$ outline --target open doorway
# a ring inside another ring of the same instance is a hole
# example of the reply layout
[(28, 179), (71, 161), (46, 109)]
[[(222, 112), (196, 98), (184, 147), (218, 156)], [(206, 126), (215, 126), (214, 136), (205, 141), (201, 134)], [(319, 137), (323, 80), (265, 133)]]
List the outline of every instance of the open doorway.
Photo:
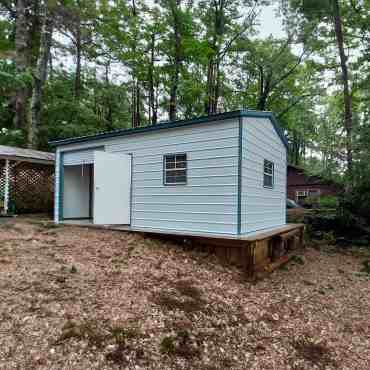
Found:
[(94, 169), (92, 164), (82, 164), (80, 165), (69, 165), (64, 167), (64, 183), (63, 190), (64, 188), (63, 201), (63, 218), (66, 220), (78, 219), (79, 220), (93, 220), (93, 198), (94, 200), (93, 191), (94, 191), (93, 176)]
[[(132, 156), (129, 154), (123, 154), (109, 153), (102, 151), (94, 151), (91, 163), (79, 164), (80, 159), (67, 154), (68, 158), (67, 164), (64, 164), (62, 174), (63, 181), (62, 186), (62, 208), (60, 212), (62, 220), (84, 220), (84, 223), (88, 222), (100, 225), (130, 225), (131, 221), (131, 170)], [(77, 152), (81, 155), (82, 152)]]

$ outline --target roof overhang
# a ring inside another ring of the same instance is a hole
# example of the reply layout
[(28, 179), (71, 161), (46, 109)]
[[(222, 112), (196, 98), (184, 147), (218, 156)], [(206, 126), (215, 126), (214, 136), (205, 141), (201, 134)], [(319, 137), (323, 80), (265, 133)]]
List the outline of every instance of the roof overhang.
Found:
[(54, 165), (55, 162), (51, 160), (46, 160), (29, 158), (18, 156), (12, 156), (4, 155), (0, 155), (0, 160), (7, 160), (19, 162), (24, 162), (41, 164), (48, 165)]
[(282, 129), (278, 123), (272, 112), (263, 111), (241, 110), (228, 112), (212, 115), (186, 120), (182, 120), (167, 122), (163, 122), (156, 125), (153, 125), (142, 127), (126, 129), (121, 129), (113, 131), (100, 133), (93, 135), (82, 136), (66, 139), (49, 141), (49, 144), (55, 146), (60, 146), (77, 143), (100, 140), (135, 134), (146, 133), (166, 129), (171, 129), (179, 127), (187, 126), (217, 121), (222, 121), (228, 119), (243, 117), (268, 118), (271, 122), (284, 145), (288, 150), (288, 141)]

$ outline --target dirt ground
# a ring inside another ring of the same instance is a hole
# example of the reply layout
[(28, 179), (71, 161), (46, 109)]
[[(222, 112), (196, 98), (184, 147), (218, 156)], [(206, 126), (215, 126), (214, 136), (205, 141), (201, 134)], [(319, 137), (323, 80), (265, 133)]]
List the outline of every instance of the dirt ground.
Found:
[(258, 283), (248, 283), (238, 269), (220, 265), (214, 257), (157, 240), (130, 233), (55, 226), (20, 219), (0, 226), (0, 369), (274, 369), (370, 369), (370, 278), (360, 271), (365, 257), (361, 252), (345, 251), (339, 252), (329, 247), (307, 248), (289, 264)]

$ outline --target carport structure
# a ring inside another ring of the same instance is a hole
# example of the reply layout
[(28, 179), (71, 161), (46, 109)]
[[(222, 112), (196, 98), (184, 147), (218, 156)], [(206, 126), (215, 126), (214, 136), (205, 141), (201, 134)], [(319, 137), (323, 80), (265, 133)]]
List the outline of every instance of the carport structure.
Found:
[(0, 145), (0, 212), (3, 216), (15, 213), (29, 213), (52, 212), (53, 206), (54, 166), (55, 159), (53, 153), (46, 152)]

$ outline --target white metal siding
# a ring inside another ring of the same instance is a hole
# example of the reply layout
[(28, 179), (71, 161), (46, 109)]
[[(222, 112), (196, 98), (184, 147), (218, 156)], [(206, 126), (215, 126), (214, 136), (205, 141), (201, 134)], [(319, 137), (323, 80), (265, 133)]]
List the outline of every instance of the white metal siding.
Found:
[(87, 168), (82, 172), (81, 166), (66, 166), (64, 170), (64, 183), (63, 212), (64, 218), (89, 218), (90, 210), (90, 169)]
[(94, 162), (94, 152), (97, 150), (104, 150), (104, 148), (102, 147), (97, 147), (89, 149), (88, 149), (81, 151), (73, 151), (69, 153), (67, 151), (64, 155), (63, 162), (65, 166), (69, 166), (85, 164), (93, 164)]
[[(286, 185), (287, 155), (286, 148), (277, 133), (271, 121), (267, 118), (252, 118), (243, 118), (242, 159), (242, 225), (241, 229), (242, 233), (250, 233), (261, 230), (280, 226), (286, 224)], [(273, 189), (263, 188), (263, 171), (264, 159), (274, 162), (274, 185)]]
[[(87, 147), (104, 145), (107, 152), (118, 153), (129, 153), (133, 154), (132, 195), (132, 219), (131, 226), (137, 229), (157, 229), (165, 231), (208, 232), (216, 233), (237, 234), (238, 153), (239, 147), (238, 118), (228, 120), (157, 131), (77, 144), (72, 144), (61, 147), (63, 151), (74, 150)], [(169, 186), (163, 186), (163, 154), (180, 153), (187, 153), (188, 164), (187, 179), (187, 185)], [(56, 215), (58, 212), (58, 203), (56, 198)]]

